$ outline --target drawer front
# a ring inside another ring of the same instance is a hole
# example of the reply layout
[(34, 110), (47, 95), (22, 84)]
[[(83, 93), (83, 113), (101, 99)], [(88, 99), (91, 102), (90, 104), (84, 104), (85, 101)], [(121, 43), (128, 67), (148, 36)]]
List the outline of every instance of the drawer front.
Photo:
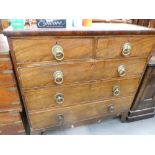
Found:
[(130, 108), (133, 98), (133, 96), (129, 97), (127, 97), (114, 100), (110, 100), (97, 102), (81, 105), (74, 106), (66, 108), (60, 108), (56, 110), (51, 110), (35, 113), (30, 113), (30, 119), (31, 125), (33, 129), (46, 128), (54, 126), (60, 126), (64, 124), (71, 124), (81, 121), (98, 117), (112, 115), (121, 113), (121, 111), (127, 110)]
[(155, 37), (146, 37), (127, 36), (123, 37), (110, 37), (102, 38), (98, 39), (98, 41), (96, 53), (97, 58), (113, 58), (124, 57), (122, 52), (124, 44), (126, 43), (130, 43), (131, 47), (131, 51), (130, 51), (128, 56), (135, 57), (148, 57), (149, 53), (150, 53), (155, 42)]
[(0, 86), (3, 85), (14, 84), (15, 82), (13, 73), (9, 72), (11, 71), (7, 72), (9, 71), (3, 71), (5, 72), (0, 72)]
[(17, 122), (21, 122), (21, 117), (19, 113), (20, 112), (0, 112), (0, 125), (12, 124), (16, 122), (17, 124)]
[(52, 39), (14, 39), (13, 42), (13, 50), (14, 50), (17, 63), (37, 62), (46, 61), (51, 61), (56, 60), (54, 55), (52, 54), (52, 50), (53, 46), (57, 44), (61, 46), (63, 50), (64, 56), (64, 60), (71, 59), (81, 59), (88, 58), (92, 57), (93, 40), (88, 38), (83, 38), (69, 39), (54, 38), (50, 38)]
[(12, 66), (10, 58), (0, 58), (0, 71), (5, 70), (12, 70)]
[[(97, 100), (102, 100), (107, 99), (113, 97), (121, 97), (135, 94), (139, 82), (139, 78), (132, 78), (134, 79), (129, 78), (131, 79), (104, 81), (99, 81), (86, 84), (82, 84), (69, 86), (65, 86), (51, 87), (33, 90), (28, 90), (24, 92), (25, 102), (26, 100), (26, 105), (29, 111), (50, 108), (56, 108), (74, 105), (76, 105)], [(118, 85), (118, 89), (116, 89), (117, 87)]]
[(1, 86), (0, 89), (0, 111), (5, 110), (10, 110), (8, 109), (13, 110), (14, 108), (14, 110), (16, 109), (21, 110), (20, 102), (18, 94), (17, 89), (16, 87), (9, 85), (11, 86)]
[(24, 127), (22, 123), (14, 123), (14, 124), (0, 125), (0, 135), (12, 135), (25, 134), (25, 132)]
[[(109, 61), (111, 60), (103, 61), (91, 61), (80, 63), (70, 63), (59, 65), (45, 66), (18, 68), (18, 71), (21, 82), (22, 88), (29, 88), (46, 86), (64, 84), (69, 84), (73, 83), (80, 82), (80, 83), (85, 81), (96, 80), (114, 78), (121, 77), (140, 76), (143, 71), (146, 64), (146, 59), (132, 59), (124, 60), (118, 59), (120, 60)], [(117, 69), (121, 67), (122, 65), (125, 70), (124, 75)], [(57, 79), (59, 80), (58, 75), (54, 74), (57, 72), (61, 72), (62, 73), (60, 83)], [(36, 80), (31, 80), (34, 79)]]

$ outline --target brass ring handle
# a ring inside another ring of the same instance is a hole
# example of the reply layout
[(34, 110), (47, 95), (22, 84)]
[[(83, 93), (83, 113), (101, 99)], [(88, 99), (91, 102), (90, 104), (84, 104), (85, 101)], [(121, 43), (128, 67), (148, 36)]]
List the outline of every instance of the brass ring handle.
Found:
[(126, 70), (125, 65), (119, 65), (118, 67), (118, 71), (117, 69), (119, 76), (125, 76), (126, 74)]
[(62, 114), (57, 114), (56, 119), (58, 122), (63, 122), (64, 120), (64, 115)]
[(64, 55), (63, 48), (59, 45), (57, 44), (53, 46), (52, 49), (52, 53), (54, 56), (56, 60), (61, 61), (64, 59)]
[(53, 75), (54, 81), (56, 84), (62, 84), (63, 82), (63, 75), (62, 71), (55, 71)]
[(129, 56), (131, 53), (132, 48), (130, 43), (126, 43), (123, 45), (122, 54), (124, 56)]
[(108, 107), (108, 111), (112, 113), (113, 111), (114, 113), (115, 108), (116, 107), (112, 104), (111, 103)]
[(118, 86), (113, 86), (112, 90), (113, 94), (113, 96), (117, 96), (120, 95), (120, 87)]
[(55, 100), (57, 104), (62, 104), (64, 101), (64, 95), (61, 93), (57, 93), (55, 96)]

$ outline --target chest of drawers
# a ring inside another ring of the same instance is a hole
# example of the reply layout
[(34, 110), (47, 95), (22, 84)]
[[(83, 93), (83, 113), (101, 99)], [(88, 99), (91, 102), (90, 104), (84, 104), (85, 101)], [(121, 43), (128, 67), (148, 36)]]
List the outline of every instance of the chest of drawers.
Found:
[(8, 39), (1, 34), (0, 35), (0, 134), (6, 135), (11, 134), (25, 134), (25, 130), (23, 124), (23, 122), (21, 118), (22, 107), (18, 92), (15, 78), (12, 65), (11, 59), (9, 54), (9, 50), (7, 40)]
[(110, 118), (118, 116), (125, 118), (129, 110), (143, 74), (150, 54), (155, 42), (155, 31), (151, 29), (125, 24), (100, 24), (100, 26), (94, 24), (91, 28), (71, 29), (38, 29), (34, 27), (22, 30), (5, 30), (4, 33), (8, 38), (12, 57), (25, 107), (29, 123), (31, 134), (40, 133), (52, 128), (59, 127), (71, 127), (94, 120), (100, 122), (101, 119)]

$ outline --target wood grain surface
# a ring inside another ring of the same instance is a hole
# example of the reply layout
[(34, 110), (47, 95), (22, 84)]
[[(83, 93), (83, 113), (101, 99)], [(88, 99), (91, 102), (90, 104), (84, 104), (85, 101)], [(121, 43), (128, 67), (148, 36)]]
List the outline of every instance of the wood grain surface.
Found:
[(1, 112), (0, 115), (0, 124), (2, 125), (11, 124), (17, 122), (21, 122), (21, 117), (19, 113), (20, 112)]
[(13, 42), (13, 48), (15, 52), (16, 62), (19, 63), (34, 62), (47, 61), (51, 61), (55, 60), (55, 59), (52, 53), (52, 48), (56, 43), (60, 45), (63, 49), (64, 53), (64, 60), (73, 59), (83, 59), (92, 57), (92, 50), (93, 46), (92, 41), (94, 40), (87, 38), (70, 38), (66, 39), (58, 38), (52, 38), (38, 39), (32, 38), (26, 39), (14, 39)]
[(0, 86), (0, 111), (4, 111), (6, 110), (11, 111), (15, 110), (16, 111), (22, 111), (20, 102), (19, 95), (17, 89), (15, 85), (7, 85), (5, 86)]
[(0, 125), (0, 135), (21, 135), (25, 134), (25, 132), (24, 128), (23, 123), (19, 122), (16, 123), (4, 125)]
[(130, 43), (132, 48), (131, 52), (130, 57), (145, 57), (147, 58), (151, 51), (155, 41), (155, 37), (153, 35), (152, 37), (146, 36), (126, 36), (122, 37), (122, 36), (120, 37), (107, 37), (99, 38), (98, 41), (96, 53), (96, 57), (99, 58), (114, 58), (123, 57), (122, 54), (122, 48), (124, 44), (129, 42)]
[[(127, 97), (118, 99), (96, 102), (91, 102), (87, 104), (74, 106), (72, 107), (55, 109), (53, 110), (49, 110), (36, 113), (32, 113), (28, 116), (30, 116), (31, 125), (33, 129), (40, 128), (47, 128), (53, 126), (60, 126), (64, 124), (73, 124), (79, 121), (96, 118), (97, 117), (101, 116), (105, 117), (108, 115), (116, 115), (129, 108), (133, 99), (133, 96), (129, 97)], [(57, 119), (58, 115), (63, 115), (64, 117), (64, 121), (62, 122)], [(111, 105), (111, 104), (115, 107), (113, 112), (109, 112), (109, 105)]]
[[(63, 84), (60, 85), (79, 83), (95, 80), (115, 78), (119, 78), (118, 68), (120, 65), (124, 65), (126, 70), (126, 75), (123, 77), (139, 76), (142, 74), (147, 61), (146, 59), (141, 58), (137, 59), (129, 59), (121, 60), (123, 59), (112, 60), (108, 60), (104, 61), (100, 60), (85, 61), (76, 63), (76, 62), (65, 63), (61, 64), (41, 65), (34, 67), (24, 67), (18, 68), (19, 77), (21, 81), (21, 87), (29, 89), (27, 88), (41, 87), (53, 85), (55, 86), (58, 84), (56, 84), (53, 76), (54, 72), (58, 71), (62, 71), (63, 75)], [(31, 80), (34, 79), (36, 80)]]
[[(33, 90), (28, 90), (24, 92), (25, 102), (26, 100), (26, 106), (28, 110), (29, 111), (34, 110), (38, 110), (50, 108), (56, 108), (81, 104), (82, 106), (82, 103), (90, 102), (96, 100), (103, 100), (112, 98), (113, 96), (112, 90), (113, 86), (118, 85), (120, 88), (120, 94), (118, 97), (128, 96), (130, 95), (134, 95), (138, 86), (139, 81), (139, 77), (135, 78), (131, 78), (119, 80), (118, 79), (106, 81), (95, 81), (91, 83), (85, 84), (81, 84), (66, 86), (49, 87)], [(57, 104), (55, 100), (55, 94), (60, 93), (64, 94), (64, 100), (63, 104)]]
[(94, 36), (113, 35), (154, 35), (155, 33), (155, 29), (153, 29), (141, 26), (134, 25), (132, 24), (116, 23), (110, 24), (112, 23), (99, 23), (101, 24), (95, 23), (90, 27), (72, 27), (65, 29), (67, 28), (57, 28), (53, 29), (49, 28), (37, 28), (37, 26), (35, 25), (31, 25), (30, 27), (26, 27), (23, 29), (21, 29), (13, 30), (9, 28), (4, 30), (3, 33), (5, 35), (9, 37), (26, 36)]

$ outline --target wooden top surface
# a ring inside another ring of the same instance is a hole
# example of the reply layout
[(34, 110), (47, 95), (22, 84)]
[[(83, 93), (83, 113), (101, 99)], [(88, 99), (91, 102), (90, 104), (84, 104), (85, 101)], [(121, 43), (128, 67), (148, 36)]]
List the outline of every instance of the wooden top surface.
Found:
[(3, 31), (4, 35), (9, 36), (91, 36), (110, 35), (155, 35), (155, 29), (135, 25), (131, 24), (117, 23), (93, 23), (91, 27), (82, 27), (84, 26), (79, 27), (61, 28), (37, 28), (36, 25), (32, 25), (31, 27), (28, 26), (23, 29), (14, 30), (10, 27), (6, 29)]

